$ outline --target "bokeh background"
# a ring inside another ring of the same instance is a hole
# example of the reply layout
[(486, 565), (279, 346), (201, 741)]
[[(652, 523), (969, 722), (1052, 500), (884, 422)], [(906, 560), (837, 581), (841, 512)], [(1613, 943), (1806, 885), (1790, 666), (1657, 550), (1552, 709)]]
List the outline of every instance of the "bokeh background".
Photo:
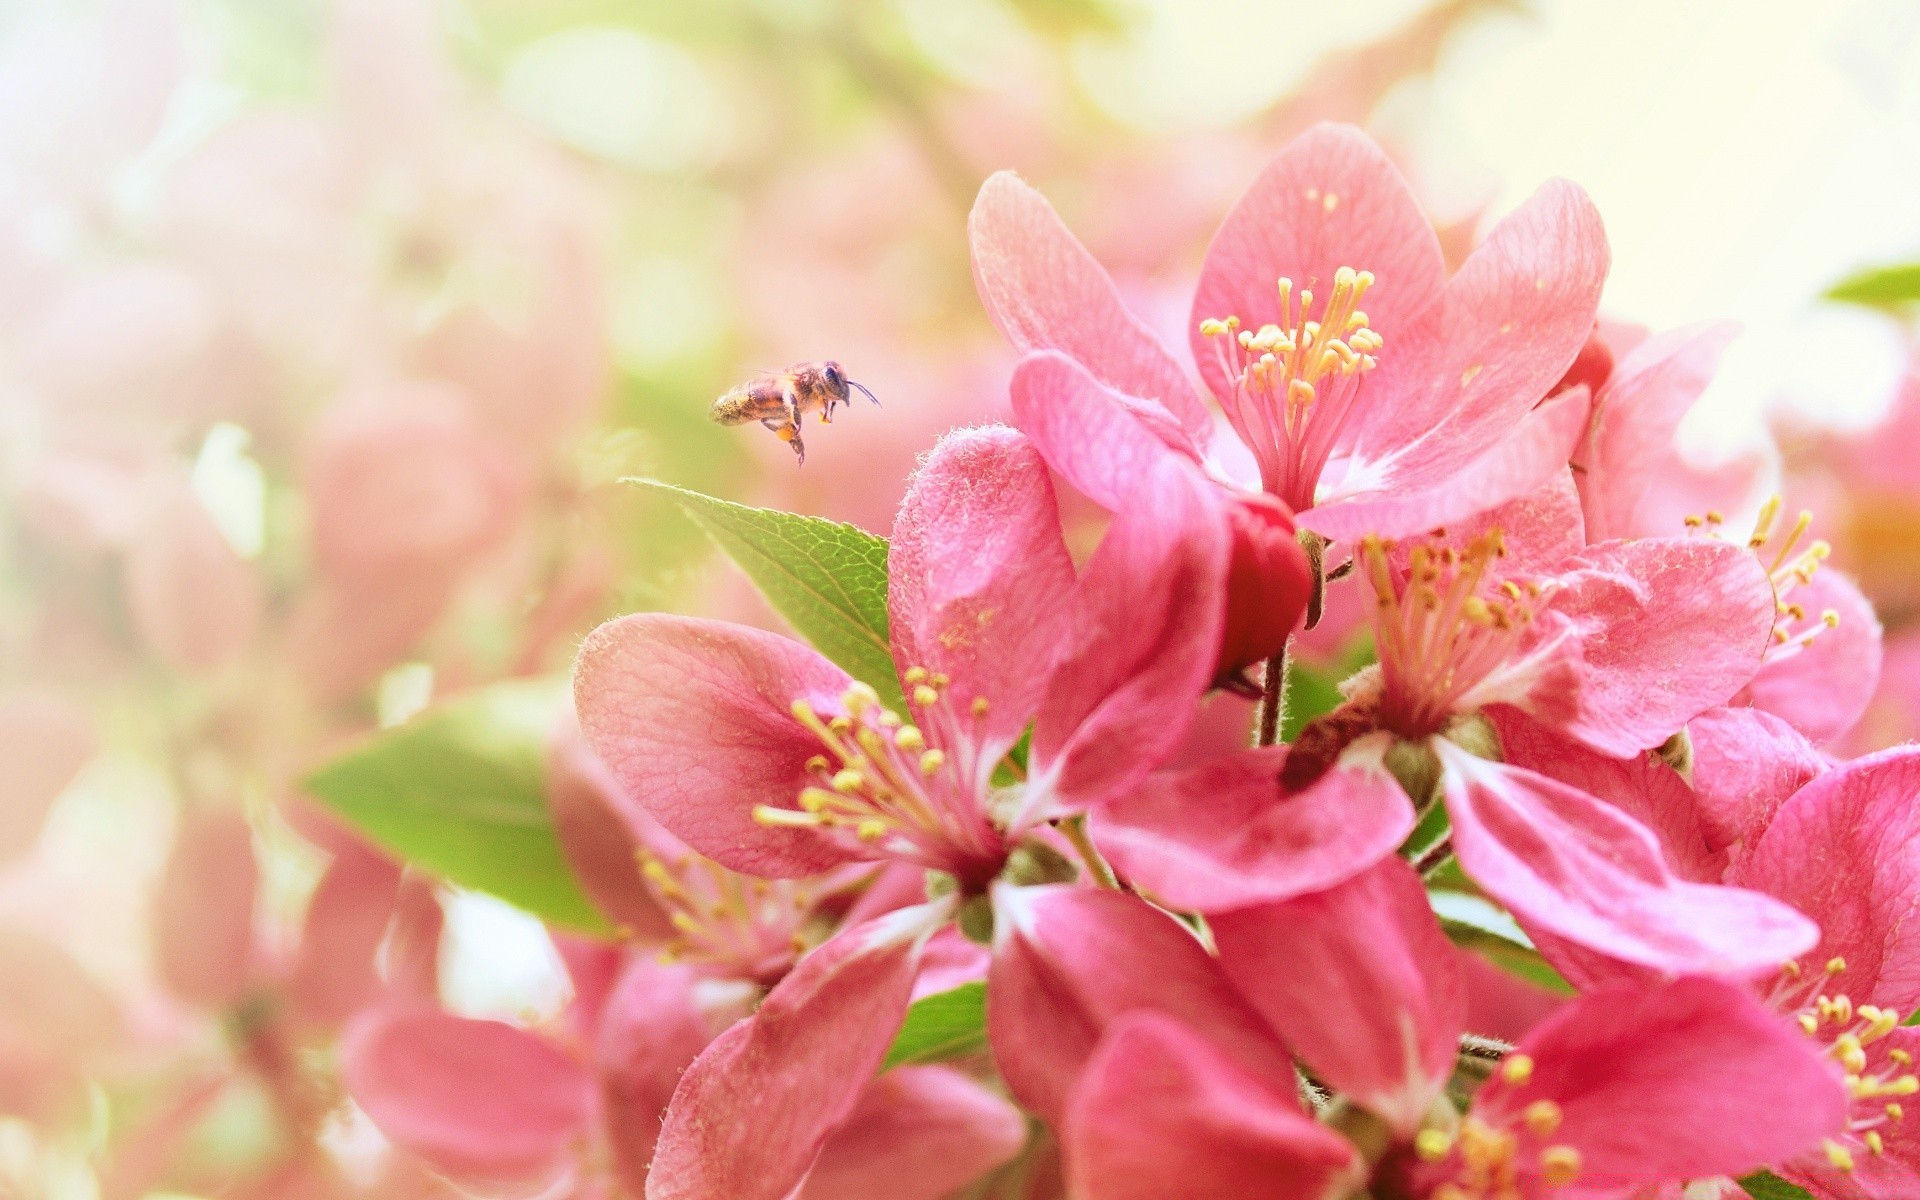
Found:
[[(343, 745), (476, 685), (563, 673), (579, 636), (608, 614), (656, 607), (773, 621), (673, 505), (616, 482), (633, 474), (886, 531), (907, 474), (940, 431), (1000, 414), (1010, 355), (978, 311), (966, 258), (965, 215), (982, 178), (1012, 167), (1046, 191), (1145, 316), (1179, 342), (1193, 273), (1214, 224), (1269, 154), (1314, 120), (1362, 122), (1401, 160), (1454, 251), (1549, 176), (1573, 177), (1598, 201), (1614, 245), (1608, 315), (1657, 328), (1730, 317), (1746, 328), (1681, 435), (1700, 463), (1756, 462), (1872, 592), (1890, 629), (1887, 677), (1855, 749), (1904, 739), (1920, 726), (1919, 649), (1902, 631), (1920, 607), (1920, 400), (1907, 315), (1920, 237), (1920, 5), (1907, 0), (1380, 0), (1335, 4), (1209, 0), (12, 0), (0, 9), (0, 1196), (423, 1194), (331, 1078), (331, 1038), (382, 975), (420, 962), (452, 1011), (533, 1019), (560, 1011), (569, 985), (541, 922), (499, 901), (399, 868), (310, 804), (299, 781)], [(882, 398), (810, 433), (804, 470), (770, 433), (711, 424), (712, 397), (758, 370), (831, 357)]]

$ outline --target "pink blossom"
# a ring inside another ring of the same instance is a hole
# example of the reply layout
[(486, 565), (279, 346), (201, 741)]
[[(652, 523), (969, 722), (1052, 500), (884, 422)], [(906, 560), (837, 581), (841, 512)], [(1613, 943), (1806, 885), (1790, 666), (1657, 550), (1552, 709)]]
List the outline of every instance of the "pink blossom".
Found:
[(22, 688), (0, 693), (0, 865), (27, 853), (37, 838), (54, 803), (95, 753), (95, 739), (90, 723), (82, 712), (55, 696)]
[[(1437, 238), (1396, 169), (1364, 135), (1348, 127), (1322, 125), (1299, 137), (1268, 166), (1216, 233), (1199, 281), (1190, 334), (1201, 374), (1259, 465), (1262, 486), (1295, 510), (1303, 524), (1328, 537), (1410, 533), (1460, 519), (1530, 491), (1567, 459), (1584, 418), (1583, 392), (1533, 411), (1575, 359), (1591, 328), (1608, 257), (1600, 222), (1583, 193), (1566, 183), (1552, 183), (1499, 226), (1449, 281)], [(989, 313), (1018, 349), (1064, 351), (1103, 384), (1171, 416), (1161, 434), (1195, 460), (1203, 456), (1212, 423), (1184, 368), (1123, 305), (1110, 280), (1037, 193), (1004, 173), (986, 184), (970, 221), (976, 281)], [(1057, 443), (1036, 435), (1052, 460)]]

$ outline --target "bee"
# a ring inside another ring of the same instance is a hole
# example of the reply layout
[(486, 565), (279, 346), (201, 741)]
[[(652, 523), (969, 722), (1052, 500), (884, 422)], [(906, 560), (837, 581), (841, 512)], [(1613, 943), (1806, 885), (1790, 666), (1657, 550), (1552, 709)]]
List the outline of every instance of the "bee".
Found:
[(830, 423), (836, 405), (849, 404), (852, 391), (858, 390), (877, 406), (880, 401), (864, 386), (849, 379), (837, 361), (799, 363), (784, 371), (771, 373), (733, 388), (715, 401), (710, 416), (721, 425), (734, 426), (757, 420), (792, 446), (800, 463), (804, 464), (805, 453), (801, 430), (801, 418), (810, 411), (820, 411), (822, 424)]

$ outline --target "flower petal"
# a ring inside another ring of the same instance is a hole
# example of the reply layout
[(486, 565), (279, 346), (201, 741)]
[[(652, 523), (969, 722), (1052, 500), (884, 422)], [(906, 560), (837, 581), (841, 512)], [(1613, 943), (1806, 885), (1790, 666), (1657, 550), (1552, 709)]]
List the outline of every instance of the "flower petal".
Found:
[(1570, 694), (1571, 712), (1539, 715), (1601, 752), (1624, 757), (1662, 742), (1700, 712), (1727, 701), (1753, 678), (1773, 627), (1774, 592), (1763, 568), (1747, 549), (1700, 537), (1602, 543), (1565, 563), (1541, 628), (1571, 628), (1580, 639), (1579, 684)]
[(1920, 807), (1912, 802), (1920, 792), (1920, 747), (1905, 746), (1845, 763), (1808, 783), (1781, 807), (1746, 856), (1729, 872), (1729, 882), (1760, 890), (1796, 906), (1821, 925), (1821, 940), (1801, 957), (1803, 969), (1818, 977), (1831, 957), (1843, 958), (1846, 970), (1835, 984), (1857, 1003), (1872, 1003), (1905, 1011), (1920, 1004), (1920, 923), (1913, 920), (1920, 903)]
[(1457, 856), (1466, 873), (1525, 923), (1619, 960), (1678, 974), (1758, 975), (1809, 949), (1819, 936), (1813, 923), (1781, 902), (1755, 892), (1684, 881), (1669, 871), (1653, 833), (1621, 811), (1576, 789), (1527, 770), (1483, 761), (1442, 739), (1436, 739)]
[(662, 1119), (684, 1071), (726, 1026), (746, 1015), (753, 993), (749, 988), (730, 988), (720, 981), (720, 993), (703, 1002), (699, 972), (684, 964), (667, 964), (645, 954), (635, 957), (622, 972), (607, 999), (593, 1043), (593, 1055), (609, 1143), (622, 1182), (631, 1196), (641, 1196), (660, 1133)]
[(1213, 1200), (1220, 1197), (1282, 1196), (1307, 1200), (1327, 1196), (1355, 1165), (1356, 1156), (1349, 1142), (1301, 1112), (1288, 1076), (1257, 1077), (1195, 1030), (1158, 1013), (1143, 1010), (1120, 1018), (1103, 1041), (1074, 1094), (1063, 1136), (1073, 1194), (1112, 1200)]
[(1075, 1081), (1108, 1026), (1127, 1013), (1143, 1010), (1163, 1012), (1199, 1028), (1255, 1072), (1287, 1079), (1291, 1070), (1284, 1047), (1250, 1007), (1241, 999), (1195, 937), (1167, 915), (1129, 894), (1065, 885), (1020, 888), (1000, 882), (992, 889), (996, 931), (988, 991), (988, 1032), (1003, 1078), (1022, 1105), (1048, 1121), (1059, 1120)]
[(574, 699), (585, 738), (626, 794), (639, 800), (661, 823), (700, 853), (736, 871), (770, 877), (800, 877), (847, 861), (839, 846), (808, 829), (761, 825), (751, 815), (757, 804), (789, 809), (810, 778), (804, 764), (821, 750), (818, 741), (792, 716), (791, 703), (800, 698), (835, 712), (850, 681), (848, 674), (815, 652), (787, 638), (727, 623), (663, 614), (637, 614), (607, 622), (588, 635), (575, 664)]
[(48, 695), (22, 691), (0, 695), (0, 865), (26, 852), (36, 841), (50, 809), (94, 753), (94, 735), (84, 714), (65, 702)]
[(1046, 464), (1023, 435), (1005, 426), (959, 431), (942, 439), (911, 484), (894, 525), (889, 554), (889, 607), (895, 663), (902, 669), (917, 666), (949, 676), (948, 692), (958, 706), (987, 702), (970, 735), (990, 766), (1017, 740), (1034, 713), (1046, 678), (1045, 666), (1071, 614), (1067, 606), (1075, 581)]
[(1679, 422), (1711, 380), (1723, 352), (1740, 330), (1731, 322), (1709, 322), (1664, 333), (1639, 345), (1618, 365), (1596, 397), (1591, 425), (1575, 457), (1583, 469), (1578, 478), (1588, 540), (1596, 542), (1656, 533), (1640, 521), (1643, 499), (1657, 486), (1657, 469), (1670, 458)]
[(1203, 319), (1237, 316), (1246, 330), (1279, 321), (1277, 281), (1287, 277), (1297, 290), (1327, 287), (1340, 267), (1372, 272), (1377, 281), (1364, 299), (1371, 327), (1382, 334), (1391, 354), (1398, 335), (1441, 296), (1447, 274), (1438, 239), (1400, 170), (1366, 134), (1350, 125), (1319, 124), (1290, 142), (1266, 167), (1225, 218), (1207, 251), (1189, 323), (1190, 344), (1205, 380), (1217, 397), (1230, 394), (1211, 343), (1198, 330)]
[(1797, 731), (1774, 714), (1754, 708), (1729, 706), (1708, 709), (1687, 724), (1693, 760), (1693, 791), (1704, 835), (1712, 851), (1749, 851), (1788, 798), (1832, 765)]
[(1126, 507), (1135, 488), (1166, 462), (1193, 457), (1180, 435), (1103, 383), (1081, 363), (1055, 351), (1038, 351), (1025, 356), (1016, 367), (1009, 386), (1015, 423), (1033, 442), (1050, 467), (1097, 504), (1111, 511)]
[(1403, 1137), (1416, 1132), (1453, 1070), (1465, 1019), (1466, 992), (1456, 956), (1432, 912), (1419, 876), (1398, 856), (1390, 855), (1368, 870), (1327, 891), (1220, 915), (1211, 921), (1224, 972), (1319, 1078), (1389, 1123)]
[(304, 1020), (324, 1026), (336, 1026), (379, 995), (377, 956), (392, 919), (402, 876), (401, 865), (365, 844), (350, 844), (337, 851), (311, 897), (303, 923), (298, 955), (287, 985)]
[[(1586, 995), (1542, 1023), (1515, 1050), (1532, 1061), (1531, 1075), (1514, 1084), (1498, 1073), (1478, 1091), (1471, 1112), (1482, 1119), (1517, 1124), (1526, 1107), (1544, 1099), (1558, 1106), (1560, 1120), (1549, 1141), (1576, 1149), (1582, 1166), (1575, 1182), (1587, 1189), (1742, 1174), (1816, 1146), (1844, 1126), (1847, 1099), (1837, 1069), (1788, 1023), (1732, 985), (1708, 979), (1683, 979), (1652, 989), (1618, 988)], [(1538, 1180), (1538, 1166), (1523, 1165), (1523, 1176)]]
[(1820, 622), (1824, 614), (1832, 613), (1837, 620), (1798, 650), (1783, 657), (1771, 654), (1742, 695), (1747, 703), (1780, 716), (1816, 743), (1826, 744), (1853, 728), (1864, 714), (1878, 685), (1882, 662), (1882, 628), (1871, 603), (1851, 580), (1829, 569), (1821, 569), (1806, 583), (1796, 584), (1786, 598), (1805, 609), (1809, 622)]
[(676, 935), (668, 917), (643, 883), (635, 854), (644, 846), (638, 823), (653, 821), (636, 802), (626, 797), (612, 774), (588, 744), (570, 710), (558, 719), (547, 746), (548, 805), (557, 839), (572, 871), (597, 908), (634, 937), (654, 941), (670, 940)]
[(1454, 473), (1500, 438), (1555, 387), (1578, 355), (1592, 330), (1610, 258), (1599, 215), (1583, 190), (1561, 179), (1543, 185), (1525, 204), (1501, 221), (1446, 285), (1444, 295), (1398, 338), (1388, 335), (1376, 369), (1364, 380), (1359, 423), (1345, 438), (1361, 476), (1426, 487)]
[(1561, 473), (1587, 419), (1587, 395), (1578, 387), (1550, 399), (1482, 443), (1461, 447), (1458, 458), (1404, 464), (1410, 469), (1402, 474), (1397, 466), (1376, 475), (1359, 470), (1323, 488), (1321, 501), (1297, 515), (1299, 524), (1334, 539), (1354, 539), (1367, 532), (1397, 538), (1452, 524), (1522, 498), (1549, 484)]
[(586, 1132), (591, 1110), (590, 1079), (581, 1065), (535, 1034), (502, 1022), (457, 1017), (429, 1009), (406, 1008), (369, 1011), (349, 1027), (340, 1044), (342, 1076), (353, 1097), (391, 1142), (453, 1176), (481, 1180), (514, 1180), (538, 1177), (558, 1167), (569, 1147)]
[(843, 932), (810, 953), (768, 996), (756, 1014), (722, 1033), (687, 1070), (674, 1094), (647, 1184), (647, 1200), (782, 1200), (798, 1185), (833, 1130), (849, 1115), (882, 1061), (905, 1015), (922, 947), (928, 934), (952, 913), (950, 903), (900, 910)]
[(1090, 829), (1100, 849), (1126, 878), (1175, 908), (1210, 912), (1315, 893), (1356, 875), (1395, 850), (1413, 829), (1414, 814), (1404, 792), (1384, 767), (1385, 734), (1360, 740), (1344, 750), (1338, 766), (1298, 793), (1286, 793), (1278, 780), (1287, 751), (1280, 747), (1246, 751), (1206, 766), (1158, 773), (1108, 802), (1095, 815)]
[(1119, 510), (1078, 581), (1072, 615), (1034, 724), (1027, 805), (1017, 823), (1092, 806), (1131, 787), (1178, 749), (1214, 676), (1225, 618), (1227, 570), (1231, 546), (1218, 488), (1182, 464), (1163, 464), (1139, 483), (1125, 508)]
[(252, 979), (255, 962), (254, 910), (259, 881), (251, 826), (239, 812), (229, 809), (211, 809), (184, 817), (152, 908), (156, 964), (161, 979), (176, 996), (210, 1010), (222, 1010), (238, 1001)]
[(1129, 396), (1159, 402), (1194, 439), (1205, 440), (1212, 422), (1185, 369), (1141, 320), (1126, 309), (1109, 275), (1066, 227), (1044, 196), (1005, 170), (986, 180), (969, 217), (968, 228), (975, 284), (990, 318), (1017, 351), (1058, 350), (1081, 363), (1104, 383)]
[(928, 1066), (895, 1068), (872, 1081), (843, 1125), (826, 1141), (797, 1200), (939, 1200), (1016, 1156), (1027, 1139), (1024, 1116), (1002, 1097), (949, 1068)]

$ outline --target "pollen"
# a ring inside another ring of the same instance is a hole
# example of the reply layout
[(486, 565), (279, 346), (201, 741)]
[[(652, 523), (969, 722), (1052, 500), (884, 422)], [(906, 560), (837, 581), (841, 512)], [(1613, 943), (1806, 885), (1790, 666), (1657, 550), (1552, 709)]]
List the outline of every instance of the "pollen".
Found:
[[(1277, 280), (1276, 321), (1246, 329), (1237, 315), (1201, 320), (1198, 331), (1214, 344), (1219, 366), (1231, 389), (1223, 401), (1229, 419), (1260, 460), (1265, 487), (1297, 508), (1311, 507), (1313, 488), (1331, 452), (1340, 426), (1355, 400), (1359, 377), (1374, 367), (1384, 343), (1360, 305), (1375, 281), (1372, 273), (1343, 266), (1335, 271), (1329, 295), (1317, 310), (1311, 282), (1296, 293), (1293, 279)], [(1339, 200), (1331, 192), (1324, 198), (1329, 210)]]
[(1523, 1113), (1523, 1120), (1529, 1130), (1534, 1136), (1545, 1139), (1558, 1130), (1563, 1118), (1562, 1112), (1559, 1105), (1550, 1099), (1542, 1099), (1529, 1104)]
[(818, 895), (806, 881), (745, 878), (689, 850), (665, 857), (643, 848), (635, 853), (641, 880), (678, 936), (660, 951), (665, 961), (688, 961), (721, 968), (731, 976), (749, 979), (776, 979), (820, 937), (812, 922)]
[(1567, 1145), (1555, 1145), (1547, 1147), (1541, 1154), (1542, 1175), (1548, 1187), (1563, 1187), (1571, 1183), (1578, 1176), (1582, 1163), (1580, 1152), (1574, 1147)]

